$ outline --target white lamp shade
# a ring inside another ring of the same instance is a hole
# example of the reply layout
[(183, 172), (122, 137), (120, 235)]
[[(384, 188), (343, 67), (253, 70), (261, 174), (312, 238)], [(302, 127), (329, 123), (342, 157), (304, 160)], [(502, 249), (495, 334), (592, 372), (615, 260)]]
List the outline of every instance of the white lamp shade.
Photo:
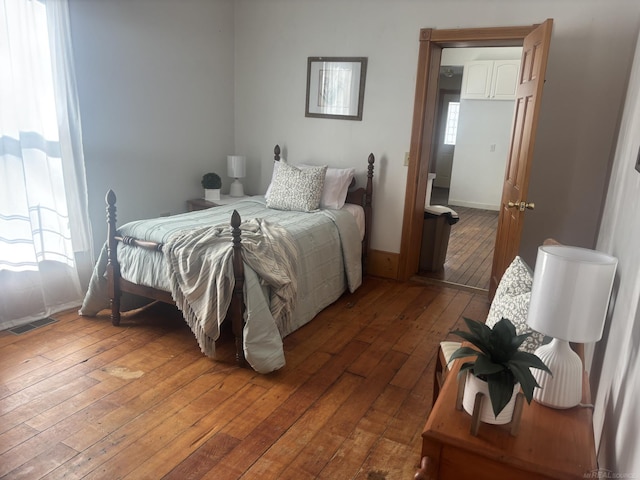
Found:
[(558, 339), (580, 343), (596, 342), (601, 338), (618, 260), (607, 254), (593, 250), (577, 247), (554, 245), (539, 247), (535, 269), (527, 323), (534, 330)]
[(236, 155), (227, 155), (228, 176), (234, 178), (244, 178), (246, 174), (246, 159), (244, 156)]

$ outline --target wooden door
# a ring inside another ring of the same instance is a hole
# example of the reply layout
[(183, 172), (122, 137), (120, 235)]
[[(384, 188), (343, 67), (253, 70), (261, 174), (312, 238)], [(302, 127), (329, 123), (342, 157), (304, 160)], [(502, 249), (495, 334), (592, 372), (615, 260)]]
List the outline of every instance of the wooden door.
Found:
[(552, 27), (552, 20), (548, 19), (524, 38), (521, 66), (518, 82), (513, 125), (508, 159), (503, 188), (491, 277), (489, 294), (492, 299), (502, 275), (512, 260), (518, 254), (525, 212), (534, 206), (527, 197), (529, 179), (533, 156), (537, 125), (540, 108)]

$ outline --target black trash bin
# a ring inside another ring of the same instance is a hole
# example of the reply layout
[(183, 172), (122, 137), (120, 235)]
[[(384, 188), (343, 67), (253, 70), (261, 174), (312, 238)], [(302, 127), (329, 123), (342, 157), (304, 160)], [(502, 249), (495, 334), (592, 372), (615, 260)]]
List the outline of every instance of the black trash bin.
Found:
[(433, 272), (442, 269), (444, 265), (448, 246), (451, 226), (459, 221), (459, 216), (455, 211), (448, 207), (436, 205), (425, 206), (424, 215), (422, 242), (420, 256), (420, 270)]

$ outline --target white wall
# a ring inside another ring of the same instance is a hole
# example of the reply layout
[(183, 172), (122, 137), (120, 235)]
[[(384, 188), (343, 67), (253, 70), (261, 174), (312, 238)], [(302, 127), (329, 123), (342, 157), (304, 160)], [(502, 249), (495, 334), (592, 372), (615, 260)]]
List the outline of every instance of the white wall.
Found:
[(597, 244), (597, 249), (613, 254), (619, 261), (613, 296), (613, 312), (606, 325), (602, 341), (597, 344), (591, 374), (595, 395), (594, 421), (597, 441), (600, 445), (600, 466), (621, 474), (633, 474), (633, 478), (640, 476), (640, 439), (638, 435), (640, 416), (638, 401), (640, 394), (640, 174), (634, 167), (640, 148), (640, 41), (639, 37), (622, 120), (602, 223)]
[(212, 170), (219, 172), (228, 186), (230, 180), (226, 178), (226, 155), (233, 152), (234, 141), (233, 68), (233, 4), (231, 0), (154, 0), (122, 1), (70, 0), (71, 25), (82, 122), (91, 219), (96, 249), (106, 238), (104, 195), (112, 187), (118, 196), (119, 222), (185, 211), (187, 199), (202, 196), (200, 181), (202, 174)]
[(491, 210), (499, 210), (510, 140), (515, 102), (502, 100), (475, 100), (461, 99), (458, 132), (454, 155), (449, 196), (449, 204)]
[[(515, 101), (507, 101), (471, 100), (462, 98), (460, 108), (460, 115), (457, 138), (453, 161), (452, 178), (450, 185), (449, 204), (499, 211), (513, 119)], [(491, 48), (447, 48), (443, 50), (441, 64), (450, 64), (463, 65), (467, 62), (481, 60), (520, 60), (522, 47), (493, 47)]]
[[(549, 235), (566, 242), (586, 246), (594, 245), (612, 143), (640, 17), (640, 2), (625, 0), (600, 1), (592, 0), (522, 0), (510, 2), (485, 2), (418, 0), (328, 0), (321, 2), (310, 0), (239, 0), (235, 1), (236, 149), (251, 157), (254, 176), (246, 182), (250, 192), (264, 192), (268, 183), (271, 166), (270, 148), (276, 141), (285, 146), (292, 160), (323, 160), (336, 165), (355, 164), (363, 171), (369, 151), (377, 155), (372, 248), (399, 253), (407, 169), (403, 166), (404, 152), (409, 150), (420, 27), (451, 28), (528, 25), (554, 17), (554, 28), (529, 200), (536, 202), (536, 210), (527, 214), (522, 249), (527, 261), (534, 263), (536, 247)], [(362, 122), (304, 118), (306, 59), (310, 56), (367, 56), (369, 61)]]

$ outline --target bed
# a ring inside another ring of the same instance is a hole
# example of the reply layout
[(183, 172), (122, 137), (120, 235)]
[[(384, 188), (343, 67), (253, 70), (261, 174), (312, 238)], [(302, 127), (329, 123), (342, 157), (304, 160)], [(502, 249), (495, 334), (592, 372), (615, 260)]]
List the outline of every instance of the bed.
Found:
[[(116, 224), (116, 195), (111, 189), (107, 194), (107, 241), (99, 256), (80, 313), (85, 316), (94, 316), (101, 310), (110, 309), (112, 325), (120, 325), (120, 312), (154, 301), (176, 304), (193, 332), (203, 353), (213, 358), (222, 323), (229, 323), (235, 339), (237, 363), (263, 373), (277, 370), (285, 364), (282, 339), (311, 320), (346, 291), (354, 291), (361, 283), (369, 247), (371, 230), (374, 156), (370, 154), (367, 160), (365, 187), (355, 187), (355, 169), (332, 169), (325, 166), (293, 165), (281, 160), (280, 147), (274, 147), (274, 170), (271, 183), (265, 196), (248, 197), (231, 205), (155, 219), (130, 222), (118, 228)], [(343, 184), (342, 205), (335, 203), (336, 193), (328, 190), (338, 184)], [(308, 181), (323, 178), (322, 185)]]

